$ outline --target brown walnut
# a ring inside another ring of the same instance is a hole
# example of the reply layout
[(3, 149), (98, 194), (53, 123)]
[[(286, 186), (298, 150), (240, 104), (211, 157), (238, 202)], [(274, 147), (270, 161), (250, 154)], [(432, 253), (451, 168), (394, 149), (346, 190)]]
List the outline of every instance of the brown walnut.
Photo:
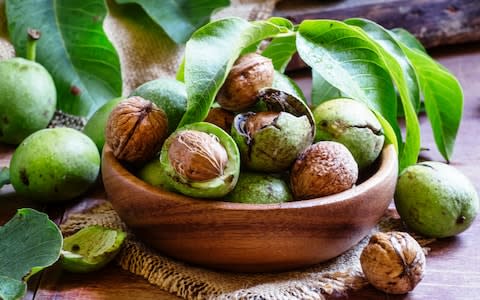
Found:
[(164, 111), (156, 106), (153, 102), (149, 101), (137, 96), (122, 101), (114, 108), (108, 118), (105, 133), (106, 142), (112, 150), (115, 157), (128, 162), (144, 162), (153, 158), (158, 152), (167, 136), (168, 126), (168, 118)]
[(305, 149), (299, 156), (293, 165), (290, 177), (292, 191), (297, 200), (304, 199), (308, 199), (325, 196), (341, 192), (350, 188), (354, 185), (358, 177), (358, 167), (352, 155), (346, 147), (339, 143), (327, 141), (323, 141), (312, 145)]
[(387, 293), (396, 294), (403, 294), (413, 290), (423, 277), (426, 262), (425, 255), (420, 245), (408, 233), (402, 232), (390, 232), (386, 233), (378, 232), (371, 237), (369, 243), (363, 250), (360, 258), (362, 269), (367, 279), (374, 287)]
[(215, 125), (221, 128), (228, 133), (231, 131), (232, 124), (235, 116), (232, 112), (217, 107), (210, 109), (210, 110), (205, 120), (204, 121)]
[(278, 112), (259, 112), (249, 117), (247, 121), (246, 122), (246, 128), (247, 132), (251, 137), (261, 129), (267, 126), (272, 124), (274, 121), (281, 114)]
[(185, 130), (178, 133), (170, 145), (168, 152), (168, 156), (171, 164), (177, 173), (186, 178), (193, 181), (207, 181), (222, 176), (228, 162), (228, 156), (225, 149), (216, 136), (204, 132), (192, 130)]
[(258, 101), (257, 94), (260, 89), (271, 86), (274, 78), (274, 68), (271, 60), (270, 59), (255, 53), (249, 53), (238, 58), (231, 70), (225, 82), (218, 93), (216, 98), (221, 107), (230, 111), (243, 111), (253, 105)]

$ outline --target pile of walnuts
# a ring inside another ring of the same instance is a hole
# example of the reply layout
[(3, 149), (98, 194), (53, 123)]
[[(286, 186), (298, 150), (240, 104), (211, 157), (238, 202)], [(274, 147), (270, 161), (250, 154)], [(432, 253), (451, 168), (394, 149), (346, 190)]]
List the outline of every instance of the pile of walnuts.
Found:
[[(358, 165), (349, 150), (343, 145), (334, 141), (321, 141), (314, 143), (315, 123), (307, 105), (291, 103), (295, 97), (276, 90), (264, 91), (273, 85), (275, 72), (271, 60), (255, 53), (250, 53), (238, 58), (227, 77), (216, 98), (217, 107), (211, 109), (205, 121), (217, 125), (232, 136), (239, 150), (242, 168), (255, 172), (287, 174), (290, 188), (295, 200), (309, 199), (337, 193), (351, 188), (358, 179)], [(145, 163), (155, 158), (168, 136), (168, 115), (153, 102), (138, 96), (133, 96), (121, 102), (114, 109), (109, 117), (106, 128), (106, 142), (118, 159), (135, 164)], [(229, 161), (233, 159), (223, 148), (226, 144), (217, 137), (209, 139), (212, 133), (190, 130), (188, 134), (179, 134), (176, 130), (175, 142), (169, 144), (168, 154), (170, 163), (179, 175), (180, 181), (187, 183), (213, 180), (224, 173)], [(288, 97), (290, 102), (286, 105), (280, 99), (276, 105), (282, 109), (257, 109), (262, 98), (261, 93), (270, 100), (278, 95)], [(303, 105), (304, 112), (289, 108)], [(234, 183), (230, 189), (217, 197), (223, 197), (235, 187)], [(202, 197), (201, 193), (185, 193), (194, 196)], [(174, 187), (177, 192), (184, 193), (183, 189)], [(221, 168), (212, 173), (212, 166)], [(234, 174), (235, 182), (240, 174)], [(218, 139), (218, 143), (211, 142)]]

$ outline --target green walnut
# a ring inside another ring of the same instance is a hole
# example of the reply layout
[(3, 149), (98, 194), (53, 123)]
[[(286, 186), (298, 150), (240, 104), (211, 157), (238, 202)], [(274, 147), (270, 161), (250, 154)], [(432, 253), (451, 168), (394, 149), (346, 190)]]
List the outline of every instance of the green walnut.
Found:
[(163, 168), (161, 181), (176, 191), (189, 196), (201, 198), (215, 198), (222, 197), (232, 191), (238, 180), (240, 169), (240, 159), (238, 149), (232, 138), (224, 131), (220, 128), (212, 124), (205, 122), (199, 122), (190, 124), (178, 129), (167, 138), (163, 145), (160, 155), (160, 160)]
[(137, 176), (143, 181), (153, 186), (168, 190), (171, 190), (171, 186), (170, 188), (165, 181), (165, 177), (161, 175), (163, 171), (163, 167), (158, 156), (147, 163), (138, 171)]
[(93, 141), (81, 132), (70, 128), (52, 128), (40, 130), (29, 136), (18, 146), (13, 155), (10, 164), (10, 177), (11, 183), (18, 194), (27, 198), (43, 202), (56, 202), (68, 200), (78, 196), (84, 192), (96, 181), (100, 167), (100, 156), (97, 148)]
[(63, 268), (71, 272), (78, 273), (85, 273), (95, 271), (103, 267), (113, 259), (119, 251), (127, 235), (126, 233), (122, 231), (94, 225), (84, 228), (72, 235), (65, 238), (64, 240), (61, 260), (61, 264)]
[(466, 230), (473, 222), (479, 210), (479, 198), (475, 188), (468, 178), (453, 167), (439, 162), (423, 162), (406, 168), (399, 176), (394, 198), (397, 210), (405, 224), (414, 231), (426, 236), (439, 238), (453, 236)]
[(228, 201), (240, 203), (263, 204), (283, 203), (293, 200), (293, 197), (287, 185), (283, 180), (276, 177), (264, 174), (245, 172), (241, 172), (238, 182), (235, 188), (231, 193), (227, 195), (226, 200)]
[[(28, 56), (29, 60), (22, 58), (14, 58), (0, 62), (0, 142), (11, 144), (18, 144), (29, 135), (37, 131), (46, 127), (54, 114), (56, 106), (56, 89), (52, 77), (43, 66), (33, 61), (34, 59), (34, 52)], [(34, 49), (34, 43), (33, 39), (39, 38), (39, 36), (29, 38), (29, 47)]]
[(124, 100), (124, 98), (115, 98), (108, 101), (95, 112), (88, 121), (83, 130), (83, 132), (93, 140), (101, 154), (103, 147), (105, 143), (105, 130), (107, 122), (109, 116), (112, 111), (120, 101)]
[(310, 112), (303, 102), (295, 97), (284, 92), (272, 89), (265, 89), (260, 92), (259, 97), (266, 105), (267, 111), (257, 112), (250, 112), (239, 114), (235, 117), (232, 127), (232, 135), (239, 148), (243, 164), (250, 170), (268, 172), (280, 172), (288, 169), (302, 151), (312, 143), (314, 135), (314, 122)]
[(168, 118), (168, 133), (172, 133), (177, 127), (182, 117), (186, 110), (187, 102), (187, 95), (185, 85), (181, 82), (171, 79), (163, 78), (147, 82), (137, 88), (131, 93), (130, 97), (137, 96), (141, 97), (154, 103), (165, 112)]
[(360, 170), (364, 169), (373, 163), (379, 155), (383, 147), (384, 141), (384, 137), (381, 125), (375, 115), (362, 103), (351, 99), (341, 98), (339, 99), (330, 100), (319, 105), (313, 112), (316, 124), (316, 132), (315, 141), (320, 141), (325, 140), (338, 142), (346, 146), (352, 154)]

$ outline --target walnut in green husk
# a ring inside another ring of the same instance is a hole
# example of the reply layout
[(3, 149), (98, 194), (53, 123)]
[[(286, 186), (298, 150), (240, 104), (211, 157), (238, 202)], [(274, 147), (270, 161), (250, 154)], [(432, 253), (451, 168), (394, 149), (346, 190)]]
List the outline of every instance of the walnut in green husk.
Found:
[(315, 141), (327, 140), (339, 142), (346, 146), (352, 154), (361, 170), (371, 165), (378, 157), (383, 147), (384, 141), (384, 137), (381, 125), (373, 112), (371, 112), (365, 104), (351, 99), (341, 98), (327, 101), (319, 105), (313, 112), (316, 124), (316, 134)]
[(166, 139), (161, 151), (160, 160), (162, 169), (160, 182), (170, 188), (180, 193), (193, 197), (204, 198), (209, 198), (222, 197), (232, 191), (237, 182), (240, 170), (240, 160), (237, 146), (231, 137), (224, 131), (220, 128), (210, 123), (204, 122), (198, 122), (189, 124), (178, 129)]
[(299, 99), (285, 92), (271, 88), (267, 89), (263, 89), (259, 92), (258, 97), (264, 105), (266, 111), (256, 112), (250, 112), (239, 114), (235, 117), (232, 127), (232, 136), (237, 144), (241, 154), (242, 164), (251, 170), (265, 172), (279, 172), (287, 170), (292, 164), (300, 153), (312, 143), (315, 132), (315, 128), (312, 114), (308, 107)]
[(268, 204), (287, 202), (293, 200), (293, 197), (286, 183), (281, 179), (270, 175), (257, 173), (243, 172), (240, 175), (238, 182), (235, 188), (231, 193), (227, 195), (226, 200), (239, 203)]
[(371, 236), (369, 243), (363, 250), (360, 258), (362, 269), (367, 280), (376, 288), (390, 294), (403, 294), (413, 290), (418, 283), (422, 280), (424, 273), (426, 260), (423, 250), (416, 240), (407, 233), (403, 232), (389, 232), (385, 233), (379, 232)]
[(18, 145), (28, 136), (37, 131), (46, 128), (53, 115), (55, 110), (57, 97), (55, 84), (49, 72), (41, 65), (35, 62), (35, 46), (36, 40), (40, 37), (40, 33), (35, 30), (29, 30), (29, 38), (27, 44), (27, 59), (18, 57), (6, 60), (0, 62), (0, 143), (4, 143)]

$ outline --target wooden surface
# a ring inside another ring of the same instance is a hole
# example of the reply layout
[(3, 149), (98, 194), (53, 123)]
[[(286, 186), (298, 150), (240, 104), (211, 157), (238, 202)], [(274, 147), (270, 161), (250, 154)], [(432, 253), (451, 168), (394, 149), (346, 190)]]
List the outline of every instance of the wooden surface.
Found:
[(277, 6), (274, 14), (288, 18), (297, 24), (306, 19), (332, 19), (343, 20), (348, 18), (357, 17), (367, 18), (376, 22), (387, 28), (403, 27), (419, 38), (424, 46), (428, 48), (442, 45), (476, 41), (480, 40), (480, 2), (473, 0), (355, 0), (333, 1), (303, 0), (296, 1), (281, 1)]
[(383, 215), (393, 196), (398, 172), (397, 154), (392, 144), (383, 149), (378, 170), (375, 174), (354, 188), (344, 192), (320, 198), (276, 204), (248, 204), (196, 199), (152, 187), (139, 179), (125, 169), (114, 156), (108, 146), (103, 150), (102, 173), (106, 193), (116, 211), (129, 228), (135, 231), (138, 237), (162, 253), (180, 260), (216, 269), (240, 272), (261, 272), (284, 271), (315, 264), (335, 257), (352, 247), (368, 234)]
[[(297, 24), (306, 19), (331, 19), (342, 20), (355, 17), (366, 18), (376, 22), (388, 29), (399, 27), (405, 28), (419, 39), (425, 47), (429, 48), (444, 45), (456, 44), (480, 40), (480, 2), (473, 0), (355, 0), (333, 1), (302, 0), (282, 1), (276, 7), (275, 15), (285, 17)], [(288, 67), (289, 70), (304, 68), (305, 64), (295, 55)]]
[[(427, 258), (427, 269), (425, 277), (412, 293), (399, 296), (386, 295), (369, 287), (357, 292), (352, 292), (347, 295), (335, 295), (334, 299), (429, 299), (480, 299), (480, 255), (478, 250), (480, 246), (480, 218), (477, 219), (470, 229), (456, 237), (440, 240), (431, 245), (431, 251)], [(29, 283), (29, 293), (25, 299), (172, 299), (179, 299), (149, 284), (142, 278), (130, 274), (111, 264), (102, 271), (93, 274), (75, 275), (65, 273), (57, 268), (51, 268), (33, 278)], [(465, 96), (465, 111), (452, 161), (453, 165), (466, 174), (480, 191), (480, 53), (480, 44), (460, 46), (439, 50), (432, 54), (458, 77), (463, 87)], [(30, 206), (29, 202), (15, 196), (11, 186), (7, 186), (0, 190), (0, 223), (4, 222), (14, 214), (16, 208)], [(424, 157), (436, 160), (442, 160), (435, 148), (431, 131), (424, 116), (421, 121), (423, 137), (422, 144), (432, 150), (423, 152)], [(103, 190), (97, 189), (84, 197), (79, 204), (86, 205), (105, 197)], [(0, 145), (0, 166), (8, 164), (9, 156), (13, 148)], [(294, 76), (305, 90), (310, 86), (308, 73), (299, 73)], [(53, 218), (60, 220), (63, 207), (49, 207)]]

